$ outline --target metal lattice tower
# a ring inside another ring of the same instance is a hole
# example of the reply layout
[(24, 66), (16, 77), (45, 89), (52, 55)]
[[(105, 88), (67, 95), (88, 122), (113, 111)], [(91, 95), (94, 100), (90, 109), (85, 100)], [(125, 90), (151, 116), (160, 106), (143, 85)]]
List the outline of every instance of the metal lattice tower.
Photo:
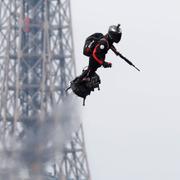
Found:
[[(20, 136), (27, 132), (23, 131), (23, 126), (31, 126), (31, 122), (36, 121), (36, 116), (39, 112), (43, 111), (47, 112), (51, 111), (52, 105), (60, 103), (65, 95), (65, 90), (70, 82), (75, 76), (75, 65), (73, 48), (72, 31), (70, 4), (70, 0), (1, 0), (0, 3), (0, 135), (1, 141), (6, 142), (7, 136), (12, 135)], [(51, 177), (55, 179), (76, 180), (89, 180), (90, 176), (85, 149), (82, 125), (76, 134), (74, 134), (71, 142), (65, 147), (63, 159), (60, 166), (60, 173), (54, 173)]]

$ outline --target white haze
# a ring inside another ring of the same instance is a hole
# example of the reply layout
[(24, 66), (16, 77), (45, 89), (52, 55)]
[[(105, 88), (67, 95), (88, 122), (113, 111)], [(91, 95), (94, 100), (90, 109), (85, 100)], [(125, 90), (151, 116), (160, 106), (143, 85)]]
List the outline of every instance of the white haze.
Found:
[(80, 126), (80, 120), (79, 113), (77, 109), (77, 105), (75, 101), (70, 97), (65, 99), (63, 104), (55, 106), (53, 110), (51, 115), (41, 113), (37, 119), (29, 126), (25, 130), (26, 134), (22, 140), (18, 140), (17, 138), (10, 137), (6, 139), (6, 145), (2, 145), (2, 141), (0, 148), (1, 157), (0, 170), (0, 180), (15, 180), (28, 179), (30, 174), (30, 178), (34, 179), (43, 180), (45, 179), (44, 173), (45, 165), (50, 162), (53, 164), (53, 158), (55, 162), (59, 162), (62, 160), (63, 151), (66, 144), (71, 140), (73, 132), (76, 132)]

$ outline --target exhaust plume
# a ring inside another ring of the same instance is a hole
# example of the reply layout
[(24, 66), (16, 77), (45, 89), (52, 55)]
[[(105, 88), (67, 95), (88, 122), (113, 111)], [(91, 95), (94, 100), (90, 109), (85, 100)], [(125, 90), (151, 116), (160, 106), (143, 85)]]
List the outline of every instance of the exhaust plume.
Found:
[(80, 127), (80, 120), (79, 113), (77, 109), (78, 106), (74, 99), (70, 96), (67, 96), (60, 105), (54, 106), (52, 112), (48, 114), (44, 112), (39, 113), (35, 119), (21, 125), (23, 130), (21, 134), (23, 134), (21, 138), (20, 137), (8, 136), (4, 142), (2, 140), (0, 143), (0, 156), (1, 160), (0, 167), (0, 180), (27, 180), (31, 179), (36, 180), (45, 180), (45, 173), (46, 165), (52, 164), (56, 162), (60, 163), (63, 157), (63, 153), (64, 149), (67, 144), (71, 140), (73, 133), (77, 132)]

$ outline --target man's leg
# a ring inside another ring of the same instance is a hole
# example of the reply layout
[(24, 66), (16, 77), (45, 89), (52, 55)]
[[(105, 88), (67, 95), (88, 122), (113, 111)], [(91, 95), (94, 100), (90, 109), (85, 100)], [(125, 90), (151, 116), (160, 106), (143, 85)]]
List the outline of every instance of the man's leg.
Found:
[(90, 58), (89, 57), (89, 62), (88, 69), (83, 72), (80, 77), (80, 80), (89, 81), (90, 81), (91, 78), (99, 67), (101, 66), (98, 64), (97, 63), (94, 59)]
[(88, 66), (88, 69), (83, 72), (81, 77), (82, 79), (82, 81), (90, 81), (91, 75), (91, 68), (90, 70)]
[(100, 65), (91, 57), (90, 56), (88, 70), (89, 70), (87, 75), (88, 77), (92, 77), (96, 71), (101, 65)]

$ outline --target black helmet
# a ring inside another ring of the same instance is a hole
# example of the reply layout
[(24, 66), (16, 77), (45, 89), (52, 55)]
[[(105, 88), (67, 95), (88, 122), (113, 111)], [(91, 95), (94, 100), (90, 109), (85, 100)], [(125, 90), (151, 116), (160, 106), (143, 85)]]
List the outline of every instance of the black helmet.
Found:
[(120, 26), (120, 24), (116, 25), (118, 26), (114, 25), (110, 26), (108, 31), (108, 35), (111, 40), (116, 43), (117, 43), (121, 40), (122, 32)]

